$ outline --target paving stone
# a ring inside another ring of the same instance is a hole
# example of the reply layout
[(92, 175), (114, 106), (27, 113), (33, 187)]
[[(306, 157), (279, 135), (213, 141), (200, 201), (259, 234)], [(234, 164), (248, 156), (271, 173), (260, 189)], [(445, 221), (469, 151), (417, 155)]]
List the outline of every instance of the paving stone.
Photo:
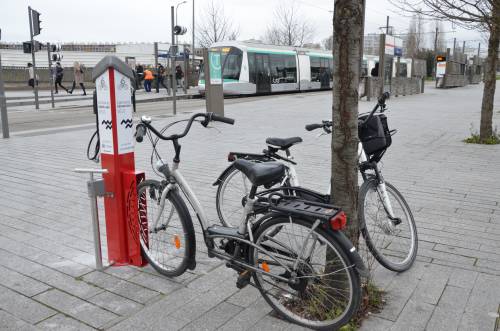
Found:
[(228, 299), (227, 298), (227, 302), (231, 303), (231, 304), (246, 308), (254, 302), (261, 297), (260, 291), (252, 286), (248, 286), (238, 291)]
[(479, 331), (483, 331), (483, 330), (487, 331), (492, 330), (490, 331), (495, 331), (496, 318), (492, 316), (488, 315), (467, 312), (462, 316), (458, 330), (461, 331), (472, 331), (470, 330)]
[(396, 331), (403, 330), (414, 331), (421, 330), (425, 330), (427, 323), (431, 317), (434, 307), (433, 305), (423, 302), (417, 302), (410, 300), (405, 306), (403, 310), (393, 326), (392, 326), (391, 330)]
[(469, 289), (472, 289), (478, 276), (478, 272), (472, 271), (462, 269), (454, 268), (451, 273), (448, 281), (448, 285)]
[(33, 300), (0, 285), (0, 309), (4, 310), (14, 316), (27, 322), (34, 324), (56, 314), (57, 312)]
[(212, 330), (216, 330), (222, 325), (241, 311), (243, 308), (226, 302), (222, 302), (214, 308), (207, 312), (203, 315), (197, 319), (185, 326), (182, 330), (203, 330), (207, 331)]
[(385, 331), (390, 330), (394, 322), (381, 318), (374, 316), (370, 316), (369, 318), (363, 321), (361, 326), (358, 331)]
[(118, 316), (106, 310), (99, 308), (99, 307), (55, 289), (48, 291), (36, 296), (35, 299), (49, 306), (53, 307), (59, 311), (95, 328), (99, 328), (118, 317)]
[(143, 304), (160, 295), (158, 292), (150, 290), (146, 288), (112, 276), (106, 274), (102, 272), (95, 271), (91, 273), (84, 276), (83, 280), (89, 283), (94, 284), (102, 288), (137, 302)]
[[(270, 315), (266, 315), (259, 321), (248, 330), (254, 331), (267, 330), (271, 331), (272, 330), (276, 331), (287, 330), (287, 331), (291, 329), (291, 324), (283, 319), (275, 317)], [(297, 325), (292, 329), (297, 330), (310, 330), (309, 328), (305, 328)]]
[(30, 297), (50, 289), (50, 286), (40, 282), (16, 272), (0, 266), (0, 285), (4, 286), (20, 293), (28, 297)]
[(5, 330), (5, 331), (9, 330), (30, 331), (35, 331), (36, 329), (35, 327), (28, 323), (0, 309), (0, 330)]
[(37, 323), (37, 327), (41, 330), (47, 330), (68, 331), (86, 331), (97, 330), (93, 328), (80, 322), (75, 319), (69, 317), (62, 314), (58, 314), (45, 320), (38, 324)]
[(434, 311), (430, 320), (427, 325), (426, 330), (431, 331), (454, 331), (458, 329), (463, 312), (455, 309), (450, 310), (437, 306)]
[(128, 279), (128, 281), (142, 286), (149, 289), (166, 294), (167, 294), (181, 287), (182, 285), (166, 277), (159, 275), (158, 276), (145, 273), (139, 273), (139, 274)]
[(255, 302), (228, 321), (228, 322), (221, 326), (219, 330), (224, 331), (231, 331), (246, 330), (250, 328), (254, 325), (261, 319), (265, 316), (272, 311), (272, 308), (267, 304), (263, 298), (261, 298)]
[(124, 316), (128, 316), (133, 313), (143, 308), (143, 305), (123, 297), (107, 291), (105, 291), (87, 300), (96, 305), (106, 309), (118, 315)]
[(435, 305), (437, 304), (443, 292), (448, 281), (449, 276), (451, 272), (451, 268), (434, 265), (430, 264), (421, 279), (412, 297), (412, 300), (419, 302), (421, 301)]
[(464, 312), (471, 291), (472, 290), (448, 285), (444, 290), (443, 294), (439, 300), (438, 306), (443, 309), (450, 311), (456, 311), (460, 313)]

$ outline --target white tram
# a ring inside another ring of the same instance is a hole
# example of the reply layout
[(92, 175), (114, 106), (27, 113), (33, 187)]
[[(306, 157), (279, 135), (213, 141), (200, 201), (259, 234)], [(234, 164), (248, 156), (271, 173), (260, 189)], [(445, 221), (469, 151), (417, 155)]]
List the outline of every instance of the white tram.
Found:
[[(219, 49), (221, 54), (223, 89), (225, 95), (268, 94), (272, 93), (332, 89), (332, 80), (333, 58), (331, 51), (294, 47), (267, 45), (250, 42), (230, 41), (213, 43), (210, 49)], [(378, 61), (378, 56), (364, 56), (363, 59), (361, 76), (369, 76)], [(400, 76), (410, 76), (411, 60), (401, 59)], [(198, 87), (199, 93), (204, 94), (205, 90), (205, 82), (203, 68), (200, 72)], [(391, 77), (396, 72), (394, 63), (392, 70)]]

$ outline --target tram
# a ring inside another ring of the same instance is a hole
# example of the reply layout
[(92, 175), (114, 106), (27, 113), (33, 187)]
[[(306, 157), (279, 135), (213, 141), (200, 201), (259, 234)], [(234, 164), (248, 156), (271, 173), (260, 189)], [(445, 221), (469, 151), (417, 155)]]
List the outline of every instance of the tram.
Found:
[[(225, 95), (239, 95), (268, 94), (284, 92), (326, 90), (332, 88), (333, 57), (331, 51), (327, 51), (315, 49), (260, 44), (248, 41), (226, 41), (212, 44), (211, 50), (216, 49), (221, 52), (223, 90)], [(361, 76), (369, 76), (372, 69), (378, 61), (378, 56), (363, 56)], [(201, 68), (198, 85), (198, 92), (203, 95), (205, 91), (205, 79), (203, 70)], [(406, 59), (401, 59), (400, 75), (403, 76), (401, 68), (411, 65)], [(403, 71), (405, 75), (410, 75), (410, 69)], [(393, 76), (396, 71), (394, 66), (391, 75)]]

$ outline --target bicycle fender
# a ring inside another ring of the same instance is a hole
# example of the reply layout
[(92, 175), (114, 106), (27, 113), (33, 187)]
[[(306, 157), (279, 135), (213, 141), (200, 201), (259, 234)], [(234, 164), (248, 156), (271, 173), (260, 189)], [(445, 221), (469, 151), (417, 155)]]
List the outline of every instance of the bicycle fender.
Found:
[(222, 182), (222, 180), (231, 169), (233, 168), (233, 164), (231, 163), (219, 176), (216, 181), (211, 185), (216, 186), (217, 186), (221, 184)]
[(329, 232), (338, 243), (343, 247), (349, 258), (352, 263), (354, 263), (356, 269), (361, 276), (365, 277), (369, 277), (369, 272), (360, 256), (358, 252), (351, 242), (343, 232), (339, 231), (329, 230)]

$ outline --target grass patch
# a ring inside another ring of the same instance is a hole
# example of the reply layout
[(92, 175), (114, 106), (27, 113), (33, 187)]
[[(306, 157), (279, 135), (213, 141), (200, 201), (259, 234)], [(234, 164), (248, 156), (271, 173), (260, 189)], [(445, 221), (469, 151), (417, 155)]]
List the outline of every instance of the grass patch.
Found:
[(347, 324), (340, 328), (339, 331), (354, 331), (358, 329), (361, 325), (363, 320), (369, 317), (370, 314), (380, 312), (385, 304), (385, 296), (386, 292), (378, 288), (373, 282), (369, 281), (368, 283), (363, 284), (362, 289), (363, 293), (361, 305), (356, 316)]
[(481, 141), (479, 134), (472, 134), (471, 137), (469, 137), (463, 140), (463, 142), (473, 144), (480, 144), (493, 145), (500, 144), (500, 137), (497, 135), (493, 135), (485, 140), (483, 141)]

